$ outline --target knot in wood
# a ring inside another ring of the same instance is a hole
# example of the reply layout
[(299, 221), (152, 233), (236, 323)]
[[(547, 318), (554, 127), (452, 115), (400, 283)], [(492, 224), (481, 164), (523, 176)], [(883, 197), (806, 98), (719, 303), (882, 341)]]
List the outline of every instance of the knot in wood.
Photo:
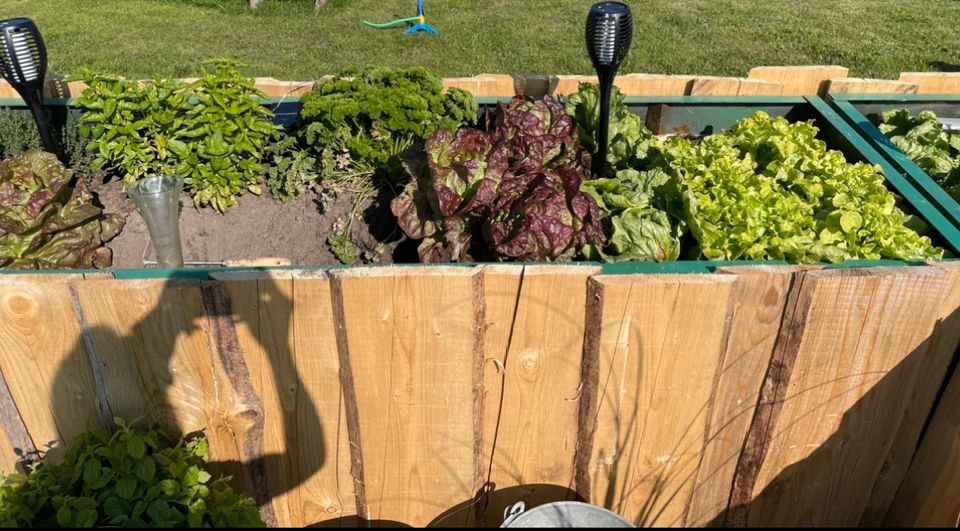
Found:
[(523, 353), (519, 361), (520, 368), (524, 371), (532, 372), (537, 371), (541, 363), (541, 357), (539, 351), (531, 350)]

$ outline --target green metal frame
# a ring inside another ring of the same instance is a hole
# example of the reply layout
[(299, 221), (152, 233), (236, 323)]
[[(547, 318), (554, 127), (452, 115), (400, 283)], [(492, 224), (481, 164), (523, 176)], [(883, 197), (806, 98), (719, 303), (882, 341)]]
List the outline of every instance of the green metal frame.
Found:
[(960, 228), (960, 204), (948, 194), (928, 175), (893, 143), (867, 118), (867, 114), (897, 108), (907, 108), (914, 112), (927, 109), (936, 111), (939, 115), (947, 114), (960, 118), (960, 95), (940, 95), (922, 94), (900, 95), (859, 95), (844, 94), (830, 96), (830, 103), (856, 131), (864, 138), (920, 192), (928, 202), (940, 211), (955, 227)]
[[(762, 96), (750, 97), (683, 96), (679, 97), (627, 97), (626, 104), (636, 112), (645, 113), (647, 108), (658, 105), (665, 109), (664, 128), (682, 127), (697, 132), (722, 130), (758, 110), (764, 110), (771, 114), (796, 119), (815, 119), (822, 136), (831, 148), (843, 150), (849, 158), (879, 164), (893, 189), (907, 200), (915, 211), (941, 236), (943, 244), (960, 254), (960, 229), (949, 222), (926, 199), (839, 114), (825, 101), (818, 97), (776, 97)], [(722, 267), (753, 265), (789, 265), (781, 261), (676, 261), (659, 263), (639, 262), (609, 264), (593, 262), (581, 262), (570, 264), (601, 267), (604, 275), (644, 274), (710, 274)], [(117, 279), (186, 279), (207, 280), (214, 273), (249, 271), (337, 270), (347, 267), (338, 265), (306, 265), (277, 267), (219, 267), (164, 269), (156, 268), (111, 270)], [(839, 269), (869, 267), (901, 267), (923, 265), (925, 263), (890, 260), (851, 260), (837, 264), (821, 264), (828, 269)], [(38, 272), (42, 274), (70, 274), (104, 272), (100, 270), (56, 270)], [(478, 104), (493, 104), (512, 99), (504, 98), (477, 98)], [(386, 264), (378, 267), (423, 267), (423, 264)], [(447, 264), (459, 267), (477, 267), (485, 264)], [(0, 271), (0, 275), (23, 273), (19, 271)], [(0, 100), (0, 106), (10, 106), (8, 100)], [(68, 106), (69, 100), (51, 100)], [(531, 263), (514, 263), (513, 265), (544, 265)], [(264, 102), (276, 103), (282, 100), (274, 98)], [(299, 98), (290, 98), (283, 101), (295, 101)], [(11, 101), (22, 104), (22, 100)]]

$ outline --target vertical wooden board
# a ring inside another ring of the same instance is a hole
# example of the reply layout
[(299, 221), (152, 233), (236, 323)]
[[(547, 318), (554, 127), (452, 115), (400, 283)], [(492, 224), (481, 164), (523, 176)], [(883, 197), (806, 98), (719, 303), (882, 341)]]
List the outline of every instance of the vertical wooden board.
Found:
[(76, 286), (77, 297), (89, 328), (89, 335), (103, 369), (104, 389), (111, 411), (129, 418), (145, 417), (159, 424), (175, 435), (203, 431), (209, 440), (211, 467), (217, 471), (238, 472), (242, 454), (235, 436), (246, 423), (246, 407), (235, 396), (215, 350), (208, 341), (210, 325), (201, 298), (200, 284), (196, 281), (174, 280), (88, 280)]
[(305, 275), (295, 276), (293, 287), (293, 345), (295, 362), (300, 381), (297, 394), (296, 425), (294, 429), (298, 451), (299, 501), (305, 525), (312, 525), (327, 520), (356, 515), (356, 505), (350, 473), (350, 448), (339, 378), (339, 365), (333, 311), (330, 294), (330, 283), (325, 274), (311, 277)]
[(849, 271), (821, 271), (805, 273), (807, 280), (800, 289), (812, 289), (786, 391), (773, 422), (772, 436), (753, 485), (753, 497), (747, 509), (749, 525), (857, 525), (867, 502), (874, 482), (905, 411), (904, 390), (913, 388), (920, 359), (916, 352), (933, 328), (936, 312), (916, 311), (920, 308), (940, 308), (947, 277), (941, 271), (927, 267)]
[(945, 263), (940, 267), (946, 270), (951, 288), (947, 290), (933, 333), (927, 338), (916, 383), (909, 398), (901, 426), (896, 430), (896, 437), (882, 466), (867, 507), (859, 525), (873, 527), (881, 526), (905, 477), (918, 445), (923, 427), (931, 413), (938, 392), (943, 384), (949, 365), (955, 354), (960, 337), (960, 263)]
[(484, 315), (483, 362), (483, 435), (481, 464), (485, 495), (480, 499), (474, 524), (481, 527), (497, 527), (503, 522), (503, 509), (518, 500), (499, 496), (494, 489), (512, 486), (512, 482), (504, 482), (500, 479), (511, 475), (511, 468), (493, 459), (496, 448), (497, 428), (505, 407), (503, 390), (506, 377), (505, 371), (507, 356), (513, 334), (524, 267), (519, 265), (491, 265), (480, 267), (483, 278)]
[(730, 77), (720, 77), (705, 76), (693, 78), (689, 94), (692, 96), (733, 96), (738, 94), (740, 86), (740, 78)]
[(918, 85), (917, 94), (960, 94), (960, 73), (956, 72), (902, 72), (899, 77), (899, 81)]
[(99, 419), (96, 404), (96, 390), (90, 362), (83, 341), (68, 281), (25, 281), (13, 279), (0, 280), (0, 367), (13, 400), (37, 449), (42, 451), (50, 446), (59, 448), (50, 453), (52, 457), (58, 456), (60, 447), (88, 427), (98, 427)]
[(480, 481), (480, 402), (482, 385), (479, 311), (481, 300), (479, 273), (473, 269), (446, 267), (410, 269), (400, 268), (361, 269), (331, 273), (335, 310), (344, 327), (339, 349), (342, 370), (348, 373), (344, 381), (346, 401), (355, 397), (356, 403), (345, 407), (349, 417), (355, 411), (357, 432), (349, 434), (363, 464), (354, 469), (354, 478), (365, 490), (358, 494), (358, 514), (372, 520), (394, 521), (422, 527), (446, 509), (472, 497)]
[(600, 276), (592, 281), (591, 297), (599, 297), (599, 336), (587, 346), (585, 356), (596, 356), (596, 393), (593, 407), (582, 418), (592, 433), (592, 444), (584, 470), (578, 463), (578, 477), (589, 476), (591, 503), (604, 506), (640, 526), (682, 526), (708, 431), (711, 403), (727, 330), (730, 298), (736, 278), (732, 275), (637, 275), (633, 276)]
[[(883, 524), (887, 527), (956, 527), (960, 521), (960, 455), (960, 370), (955, 369), (936, 407), (929, 425), (911, 462)], [(938, 266), (948, 269), (952, 275), (953, 289), (945, 301), (941, 315), (942, 320), (934, 334), (934, 343), (949, 353), (952, 346), (955, 351), (960, 340), (960, 304), (956, 296), (960, 288), (960, 264), (943, 264)]]
[(277, 525), (288, 527), (303, 527), (303, 517), (296, 502), (291, 503), (291, 488), (296, 480), (291, 476), (296, 462), (296, 444), (291, 445), (288, 437), (295, 437), (295, 430), (287, 429), (295, 425), (295, 404), (290, 404), (283, 380), (288, 380), (293, 366), (292, 346), (288, 340), (291, 334), (292, 294), (292, 279), (288, 278), (272, 278), (269, 274), (245, 273), (241, 275), (219, 275), (230, 302), (231, 316), (253, 389), (261, 403), (263, 427), (261, 444), (262, 456), (245, 456), (249, 458), (263, 457), (267, 482)]
[[(552, 485), (560, 491), (573, 487), (575, 454), (578, 430), (579, 393), (581, 388), (581, 365), (585, 324), (586, 285), (589, 277), (600, 272), (600, 268), (573, 266), (526, 266), (524, 270), (505, 354), (502, 399), (499, 420), (493, 429), (496, 435), (489, 480), (500, 490), (526, 485)], [(548, 498), (557, 495), (541, 489), (512, 490), (530, 506), (557, 500)], [(503, 344), (501, 337), (490, 340), (499, 346)], [(499, 498), (490, 502), (499, 505), (505, 501)], [(504, 300), (507, 312), (510, 304)]]
[(781, 95), (788, 96), (803, 96), (822, 95), (826, 93), (827, 80), (847, 77), (850, 69), (840, 66), (762, 66), (753, 68), (748, 73), (748, 79), (757, 79), (781, 83), (785, 86)]
[(700, 466), (685, 522), (688, 526), (704, 526), (712, 523), (723, 514), (728, 505), (736, 467), (750, 427), (783, 318), (784, 309), (794, 276), (799, 268), (759, 266), (722, 268), (717, 272), (738, 275), (732, 296), (730, 332), (724, 349), (723, 364), (718, 376), (703, 460)]
[(918, 91), (918, 84), (892, 80), (856, 78), (829, 79), (828, 92), (834, 94), (916, 94)]

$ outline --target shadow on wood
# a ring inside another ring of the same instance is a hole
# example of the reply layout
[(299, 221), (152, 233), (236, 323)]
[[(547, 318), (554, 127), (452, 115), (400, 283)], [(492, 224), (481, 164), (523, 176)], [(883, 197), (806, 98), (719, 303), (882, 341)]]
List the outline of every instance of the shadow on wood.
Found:
[[(213, 474), (233, 475), (235, 486), (255, 498), (268, 525), (304, 518), (282, 498), (316, 473), (327, 459), (319, 416), (310, 396), (301, 392), (302, 382), (296, 368), (291, 337), (293, 304), (278, 279), (258, 279), (239, 302), (232, 301), (222, 283), (178, 280), (142, 282), (86, 281), (69, 284), (69, 298), (80, 325), (80, 338), (58, 370), (51, 389), (50, 403), (62, 443), (66, 443), (82, 429), (81, 423), (99, 419), (99, 427), (112, 431), (115, 416), (134, 422), (158, 424), (173, 438), (199, 431), (209, 438), (212, 461), (208, 463)], [(70, 419), (55, 417), (83, 410), (84, 416)], [(242, 335), (256, 338), (242, 343), (237, 332), (243, 326)], [(298, 431), (309, 446), (296, 444)]]
[[(868, 518), (867, 512), (877, 493), (863, 485), (875, 485), (886, 479), (898, 487), (904, 482), (904, 476), (886, 478), (891, 469), (891, 451), (897, 431), (909, 422), (912, 400), (916, 402), (915, 387), (924, 377), (922, 372), (933, 364), (931, 342), (935, 342), (936, 332), (881, 378), (853, 405), (846, 410), (835, 432), (804, 458), (786, 467), (757, 492), (759, 486), (753, 485), (755, 494), (749, 502), (732, 505), (708, 523), (707, 527), (804, 526), (859, 526)], [(923, 415), (909, 435), (911, 455), (924, 435), (919, 427), (927, 428), (927, 411), (933, 412), (937, 409), (926, 404), (918, 409)], [(948, 328), (960, 325), (960, 309), (937, 324)], [(943, 379), (946, 363), (939, 363), (938, 401), (949, 378)], [(832, 381), (832, 385), (842, 386), (842, 382)], [(885, 503), (883, 511), (890, 507)]]

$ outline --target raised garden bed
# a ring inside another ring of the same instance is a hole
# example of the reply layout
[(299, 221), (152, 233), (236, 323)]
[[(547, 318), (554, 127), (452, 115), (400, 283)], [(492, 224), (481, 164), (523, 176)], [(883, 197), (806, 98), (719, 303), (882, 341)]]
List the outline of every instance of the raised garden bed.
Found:
[[(388, 524), (499, 525), (505, 509), (520, 499), (529, 505), (577, 497), (611, 509), (640, 525), (879, 525), (894, 502), (907, 515), (917, 506), (897, 494), (959, 340), (960, 264), (950, 261), (859, 260), (799, 266), (773, 262), (688, 261), (546, 264), (516, 263), (350, 268), (335, 266), (324, 233), (348, 207), (335, 200), (321, 212), (311, 193), (285, 204), (244, 194), (226, 214), (196, 210), (185, 193), (181, 219), (188, 260), (211, 264), (171, 270), (140, 267), (147, 239), (137, 216), (114, 182), (93, 185), (105, 205), (127, 216), (126, 234), (113, 241), (117, 262), (111, 271), (69, 271), (0, 275), (0, 429), (0, 462), (6, 470), (48, 441), (65, 441), (88, 425), (108, 425), (112, 415), (147, 418), (176, 433), (204, 430), (210, 441), (212, 469), (235, 475), (235, 484), (257, 500), (265, 522), (286, 526)], [(760, 111), (792, 121), (813, 119), (820, 139), (852, 160), (880, 163), (889, 185), (930, 228), (934, 243), (960, 253), (958, 230), (819, 97), (676, 98), (627, 99), (628, 107), (656, 134), (710, 135)], [(416, 261), (418, 249), (381, 233), (395, 223), (386, 198), (374, 197), (366, 219), (354, 226), (355, 239), (388, 240), (378, 261)], [(221, 267), (223, 259), (287, 257), (294, 265), (279, 268)], [(288, 122), (299, 102), (283, 101), (277, 120)]]
[[(861, 138), (844, 118), (818, 97), (686, 97), (628, 97), (626, 101), (631, 111), (641, 117), (649, 129), (658, 134), (686, 134), (702, 136), (721, 131), (758, 111), (793, 121), (813, 119), (829, 149), (838, 149), (851, 161), (867, 161), (881, 166), (889, 187), (905, 199), (908, 208), (932, 227), (934, 242), (954, 253), (960, 253), (960, 229), (926, 183), (909, 174), (905, 177), (899, 169), (904, 161), (888, 153), (889, 147)], [(248, 194), (240, 197), (238, 205), (223, 215), (208, 209), (195, 209), (186, 193), (182, 201), (181, 226), (185, 259), (197, 275), (202, 274), (196, 269), (211, 270), (240, 261), (278, 258), (276, 263), (304, 266), (340, 263), (326, 242), (335, 223), (350, 213), (352, 198), (347, 194), (321, 199), (313, 194), (306, 194), (289, 203), (280, 203), (265, 193), (259, 197)], [(412, 263), (417, 261), (415, 242), (402, 241), (389, 205), (392, 197), (382, 194), (365, 202), (362, 218), (354, 223), (352, 237), (360, 254), (359, 261), (369, 263)], [(144, 224), (116, 181), (103, 183), (102, 176), (91, 181), (91, 186), (108, 212), (119, 212), (126, 220), (125, 230), (109, 244), (114, 249), (114, 269), (134, 269), (152, 266), (153, 256)], [(731, 262), (681, 260), (676, 262), (606, 264), (606, 270), (626, 272), (697, 272), (710, 271)], [(276, 113), (275, 123), (288, 126), (294, 123), (302, 105), (299, 99), (275, 99), (263, 102)], [(63, 125), (71, 112), (70, 100), (50, 100), (54, 122)], [(892, 264), (897, 261), (867, 261), (853, 260), (827, 267), (854, 267)], [(482, 117), (491, 117), (499, 99), (477, 99)], [(15, 101), (0, 101), (8, 106)]]

